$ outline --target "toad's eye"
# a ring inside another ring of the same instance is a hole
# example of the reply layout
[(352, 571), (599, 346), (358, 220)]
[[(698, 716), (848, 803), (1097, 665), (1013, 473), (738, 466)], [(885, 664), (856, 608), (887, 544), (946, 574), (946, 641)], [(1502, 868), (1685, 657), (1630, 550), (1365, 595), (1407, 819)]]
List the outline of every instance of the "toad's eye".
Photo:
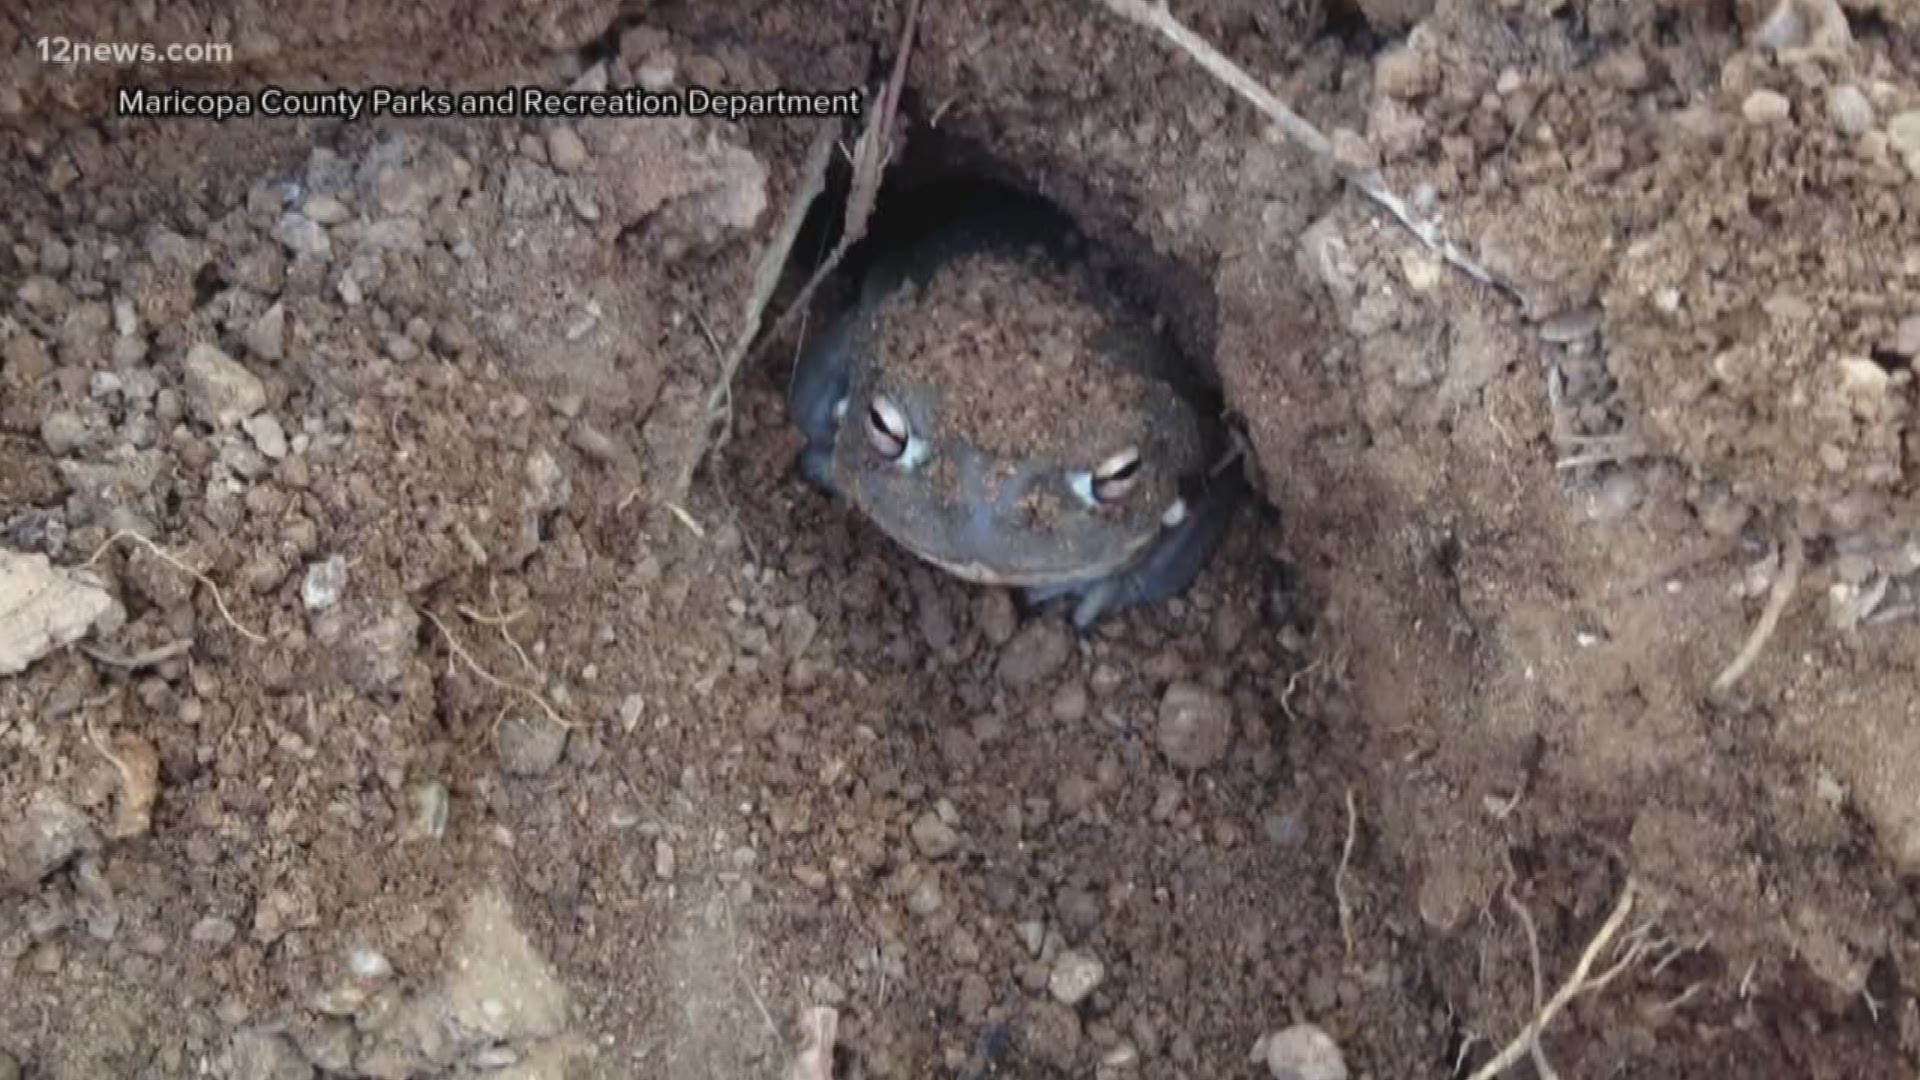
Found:
[(1091, 474), (1091, 490), (1096, 502), (1104, 505), (1122, 501), (1137, 486), (1142, 472), (1142, 458), (1138, 449), (1130, 447), (1109, 457), (1096, 466)]
[(883, 394), (877, 394), (872, 398), (867, 411), (867, 432), (870, 444), (887, 461), (898, 461), (907, 449), (912, 434), (905, 415), (896, 404)]

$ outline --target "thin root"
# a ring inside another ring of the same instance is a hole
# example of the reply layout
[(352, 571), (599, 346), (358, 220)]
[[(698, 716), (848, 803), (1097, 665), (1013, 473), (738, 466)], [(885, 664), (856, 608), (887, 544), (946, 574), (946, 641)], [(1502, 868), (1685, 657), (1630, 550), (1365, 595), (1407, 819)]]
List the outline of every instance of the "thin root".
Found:
[(519, 608), (502, 615), (486, 615), (468, 605), (456, 605), (455, 610), (470, 621), (495, 627), (503, 640), (514, 652), (527, 672), (535, 678), (544, 681), (545, 675), (533, 661), (511, 633), (509, 627), (527, 614), (526, 608)]
[[(1525, 1056), (1530, 1055), (1540, 1034), (1574, 998), (1598, 985), (1589, 979), (1588, 974), (1594, 964), (1619, 932), (1631, 912), (1635, 895), (1635, 883), (1629, 878), (1610, 916), (1586, 947), (1567, 980), (1537, 1012), (1535, 1016), (1501, 1052), (1475, 1072), (1469, 1080), (1493, 1080)], [(1638, 959), (1639, 951), (1631, 948), (1622, 964)], [(1624, 968), (1617, 965), (1612, 975)]]
[(1263, 87), (1255, 78), (1182, 23), (1170, 11), (1164, 0), (1097, 0), (1116, 14), (1162, 35), (1207, 71), (1261, 112), (1289, 138), (1306, 151), (1332, 164), (1343, 180), (1384, 209), (1428, 248), (1472, 279), (1501, 291), (1525, 304), (1525, 298), (1510, 284), (1470, 257), (1442, 234), (1436, 224), (1418, 219), (1408, 204), (1388, 188), (1379, 168), (1349, 168), (1334, 159), (1332, 142), (1308, 121)]
[(1757, 659), (1774, 633), (1781, 617), (1796, 591), (1805, 561), (1804, 545), (1797, 533), (1789, 533), (1785, 545), (1782, 567), (1773, 581), (1765, 607), (1743, 647), (1711, 685), (1716, 694), (1724, 694), (1741, 678)]
[(576, 726), (564, 717), (537, 691), (529, 687), (507, 682), (484, 669), (475, 661), (441, 619), (427, 609), (419, 608), (419, 612), (435, 626), (446, 640), (451, 651), (475, 676), (494, 688), (526, 698), (535, 704), (553, 724), (561, 728), (571, 730)]
[(1335, 874), (1334, 885), (1337, 908), (1347, 958), (1351, 960), (1355, 952), (1355, 940), (1352, 922), (1352, 911), (1346, 888), (1346, 881), (1357, 836), (1357, 809), (1353, 790), (1350, 785), (1345, 792), (1345, 801), (1347, 828), (1340, 862)]
[(217, 584), (205, 574), (194, 569), (147, 537), (131, 530), (123, 530), (108, 538), (84, 565), (91, 566), (98, 562), (108, 549), (122, 538), (136, 540), (152, 554), (177, 570), (188, 575), (209, 589), (224, 620), (236, 631), (253, 642), (267, 644), (268, 638), (249, 629), (238, 622), (231, 613)]
[[(1536, 926), (1525, 906), (1513, 895), (1511, 877), (1503, 891), (1504, 901), (1520, 922), (1527, 942), (1532, 983), (1532, 999), (1537, 1016), (1543, 1007), (1544, 979)], [(1536, 1029), (1528, 1041), (1528, 1051), (1541, 1080), (1558, 1080), (1558, 1075), (1546, 1057), (1539, 1039), (1539, 1029)]]

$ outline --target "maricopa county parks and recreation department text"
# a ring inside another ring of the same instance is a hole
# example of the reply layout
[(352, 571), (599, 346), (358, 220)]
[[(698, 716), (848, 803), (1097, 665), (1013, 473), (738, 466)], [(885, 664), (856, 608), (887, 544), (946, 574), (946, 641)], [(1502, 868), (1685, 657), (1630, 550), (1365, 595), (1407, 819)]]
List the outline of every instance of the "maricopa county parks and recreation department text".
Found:
[(699, 87), (653, 91), (638, 87), (603, 91), (576, 91), (527, 86), (475, 91), (390, 88), (295, 90), (272, 86), (254, 90), (209, 90), (122, 88), (117, 95), (117, 115), (128, 118), (183, 118), (220, 120), (250, 118), (305, 118), (354, 120), (377, 117), (459, 118), (589, 118), (714, 117), (724, 119), (858, 117), (863, 109), (863, 91), (717, 90)]

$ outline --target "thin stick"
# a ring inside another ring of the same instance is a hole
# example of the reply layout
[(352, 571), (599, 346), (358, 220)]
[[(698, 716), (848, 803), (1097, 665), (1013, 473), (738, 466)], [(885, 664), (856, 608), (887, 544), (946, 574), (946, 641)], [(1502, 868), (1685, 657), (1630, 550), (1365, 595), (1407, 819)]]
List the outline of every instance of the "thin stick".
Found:
[(237, 621), (229, 610), (219, 587), (205, 574), (192, 568), (148, 538), (132, 530), (123, 530), (108, 538), (84, 565), (93, 566), (113, 544), (122, 539), (134, 539), (156, 557), (207, 587), (212, 594), (219, 612), (231, 627), (250, 640), (264, 645), (269, 639), (248, 629)]
[(1343, 180), (1384, 209), (1428, 248), (1474, 280), (1504, 292), (1526, 307), (1526, 298), (1512, 285), (1477, 262), (1444, 236), (1436, 224), (1418, 219), (1406, 202), (1389, 190), (1379, 168), (1352, 168), (1335, 161), (1331, 141), (1309, 122), (1258, 83), (1252, 76), (1175, 18), (1163, 0), (1097, 0), (1117, 15), (1157, 32), (1195, 60), (1204, 69), (1264, 114), (1288, 137), (1310, 153), (1329, 162)]
[(1797, 533), (1790, 532), (1786, 539), (1782, 566), (1772, 585), (1766, 605), (1743, 647), (1711, 685), (1716, 694), (1724, 694), (1741, 678), (1756, 660), (1774, 633), (1781, 617), (1796, 591), (1804, 566), (1804, 545)]
[(183, 638), (128, 656), (122, 656), (83, 643), (76, 646), (84, 654), (103, 664), (135, 671), (160, 664), (189, 652), (195, 644), (191, 638)]
[(1346, 882), (1357, 834), (1357, 810), (1353, 790), (1350, 785), (1345, 792), (1347, 827), (1341, 860), (1336, 872), (1334, 884), (1338, 916), (1343, 936), (1347, 958), (1351, 960), (1355, 951), (1351, 906), (1347, 895)]
[(440, 618), (424, 607), (417, 610), (437, 628), (448, 643), (450, 649), (476, 677), (497, 689), (527, 698), (540, 708), (550, 721), (561, 728), (571, 730), (575, 725), (560, 715), (541, 694), (529, 687), (511, 683), (499, 678), (478, 665)]
[(745, 305), (743, 323), (732, 349), (722, 354), (710, 329), (696, 316), (696, 321), (715, 353), (721, 355), (720, 368), (707, 399), (708, 416), (701, 434), (701, 445), (689, 457), (670, 494), (675, 502), (683, 498), (691, 482), (693, 472), (709, 451), (714, 418), (731, 415), (731, 388), (738, 371), (751, 352), (769, 304), (811, 204), (824, 188), (826, 173), (841, 125), (837, 120), (822, 126), (816, 133), (803, 164), (799, 183), (789, 200), (779, 226), (756, 267), (751, 290)]
[(1495, 1057), (1475, 1072), (1469, 1080), (1492, 1080), (1530, 1053), (1530, 1047), (1544, 1029), (1571, 1000), (1585, 990), (1588, 984), (1588, 973), (1598, 958), (1619, 931), (1632, 909), (1635, 893), (1635, 883), (1629, 878), (1613, 911), (1587, 946), (1567, 980), (1541, 1008), (1520, 1034)]
[(762, 348), (780, 337), (805, 310), (815, 290), (865, 235), (884, 173), (896, 149), (893, 130), (917, 24), (920, 0), (909, 0), (901, 40), (887, 84), (876, 101), (874, 110), (851, 155), (853, 171), (841, 236), (824, 262), (817, 268), (763, 340)]

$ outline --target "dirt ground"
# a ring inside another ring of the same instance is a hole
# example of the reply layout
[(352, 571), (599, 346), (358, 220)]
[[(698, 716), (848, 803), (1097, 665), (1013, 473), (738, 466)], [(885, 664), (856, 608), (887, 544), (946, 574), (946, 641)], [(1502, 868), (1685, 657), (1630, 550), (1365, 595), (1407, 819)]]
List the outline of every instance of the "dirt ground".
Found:
[[(1518, 1035), (1599, 940), (1594, 977), (1507, 1076), (1912, 1078), (1920, 1064), (1919, 866), (1920, 440), (1913, 423), (1920, 317), (1920, 10), (1902, 1), (1188, 0), (1173, 11), (1409, 198), (1505, 284), (1490, 289), (1455, 270), (1163, 41), (1091, 0), (925, 4), (907, 77), (910, 153), (1048, 197), (1129, 263), (1143, 301), (1218, 378), (1269, 496), (1188, 596), (1075, 635), (1063, 617), (932, 572), (798, 479), (782, 394), (801, 330), (776, 339), (708, 406), (818, 121), (114, 120), (115, 86), (866, 86), (892, 62), (906, 5), (896, 2), (307, 4), (242, 2), (0, 10), (15, 50), (0, 80), (0, 550), (47, 557), (104, 606), (91, 634), (0, 681), (0, 1077), (781, 1077), (807, 1006), (839, 1011), (835, 1078), (1294, 1076), (1250, 1057), (1263, 1035), (1307, 1023), (1333, 1038), (1353, 1078), (1472, 1076)], [(56, 33), (83, 41), (236, 42), (231, 66), (49, 65), (30, 43)], [(1729, 687), (1714, 685), (1772, 611), (1778, 624)], [(822, 239), (809, 229), (774, 307), (790, 297)]]

